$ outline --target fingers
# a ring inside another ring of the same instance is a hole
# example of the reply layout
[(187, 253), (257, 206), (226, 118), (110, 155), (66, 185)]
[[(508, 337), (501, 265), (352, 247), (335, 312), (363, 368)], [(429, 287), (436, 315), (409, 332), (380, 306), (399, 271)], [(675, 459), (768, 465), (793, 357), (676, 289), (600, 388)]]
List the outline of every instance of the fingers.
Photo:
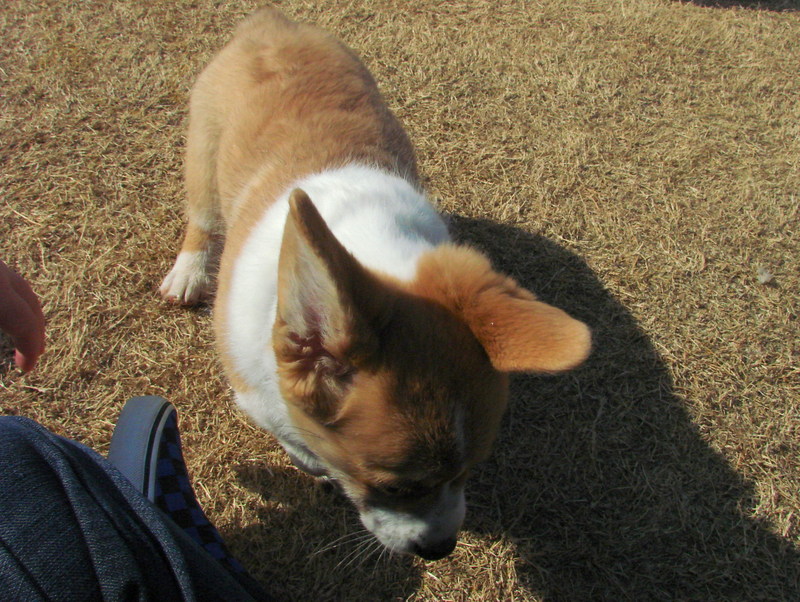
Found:
[(0, 260), (0, 329), (7, 333), (11, 338), (16, 350), (15, 357), (15, 362), (20, 369), (26, 372), (30, 371), (35, 365), (38, 358), (44, 350), (45, 343), (44, 328), (44, 318), (38, 298), (24, 279), (13, 271), (4, 263)]

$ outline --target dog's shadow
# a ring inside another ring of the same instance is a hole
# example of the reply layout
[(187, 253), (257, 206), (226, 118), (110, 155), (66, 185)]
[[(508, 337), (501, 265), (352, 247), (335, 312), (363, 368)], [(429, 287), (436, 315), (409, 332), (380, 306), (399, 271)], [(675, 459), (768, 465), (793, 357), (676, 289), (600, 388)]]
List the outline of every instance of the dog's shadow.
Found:
[(693, 4), (706, 8), (727, 9), (737, 8), (763, 11), (786, 12), (794, 12), (799, 10), (796, 0), (688, 0)]
[(559, 377), (518, 377), (512, 380), (511, 404), (491, 459), (479, 469), (468, 485), (468, 515), (465, 530), (502, 539), (515, 549), (517, 578), (529, 590), (548, 599), (611, 599), (615, 600), (736, 599), (800, 600), (800, 552), (747, 515), (755, 507), (752, 488), (703, 440), (673, 388), (669, 373), (650, 341), (627, 310), (612, 297), (581, 258), (547, 240), (512, 227), (454, 216), (451, 224), (459, 239), (488, 253), (498, 269), (509, 274), (540, 297), (588, 323), (593, 328), (594, 352), (583, 368)]
[[(512, 379), (511, 403), (490, 461), (478, 467), (468, 484), (468, 512), (464, 530), (483, 540), (501, 540), (514, 565), (516, 585), (546, 599), (585, 600), (763, 599), (800, 601), (800, 553), (747, 514), (755, 507), (752, 489), (701, 437), (674, 388), (666, 366), (630, 313), (606, 289), (580, 257), (548, 240), (509, 226), (451, 215), (451, 227), (458, 239), (484, 251), (497, 267), (546, 300), (588, 323), (593, 329), (594, 351), (584, 367), (558, 377), (519, 376)], [(269, 566), (248, 566), (256, 577), (280, 597), (323, 600), (348, 599), (371, 600), (406, 599), (419, 590), (425, 564), (399, 557), (377, 560), (377, 553), (360, 555), (361, 546), (348, 535), (361, 529), (355, 511), (336, 493), (320, 488), (292, 469), (271, 469), (249, 466), (239, 470), (239, 481), (271, 502), (256, 526), (225, 534), (234, 549), (247, 550), (247, 557), (269, 559)], [(341, 536), (340, 546), (325, 550)]]

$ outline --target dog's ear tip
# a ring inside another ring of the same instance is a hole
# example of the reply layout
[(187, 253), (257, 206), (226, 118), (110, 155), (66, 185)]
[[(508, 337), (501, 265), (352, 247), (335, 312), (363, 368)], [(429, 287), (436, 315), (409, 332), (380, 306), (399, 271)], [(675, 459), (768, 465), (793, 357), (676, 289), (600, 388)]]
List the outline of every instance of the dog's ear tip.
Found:
[(289, 199), (289, 205), (292, 212), (304, 211), (308, 206), (313, 204), (307, 193), (302, 188), (295, 188), (290, 192)]
[(545, 372), (558, 373), (574, 369), (584, 363), (590, 355), (593, 349), (593, 334), (591, 328), (582, 321), (569, 317), (568, 323), (562, 326), (563, 335), (557, 350), (552, 355), (552, 364)]

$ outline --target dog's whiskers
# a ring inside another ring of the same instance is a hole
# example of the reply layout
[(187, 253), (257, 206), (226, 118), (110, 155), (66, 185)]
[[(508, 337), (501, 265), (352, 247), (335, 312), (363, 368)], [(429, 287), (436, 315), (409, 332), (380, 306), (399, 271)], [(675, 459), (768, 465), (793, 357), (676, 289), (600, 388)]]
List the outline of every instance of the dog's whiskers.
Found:
[(376, 560), (376, 566), (385, 560), (390, 558), (394, 555), (394, 551), (384, 546), (383, 545), (378, 557)]
[(349, 551), (337, 564), (334, 568), (335, 571), (344, 570), (358, 562), (357, 566), (361, 566), (383, 546), (377, 538), (371, 533), (367, 531), (357, 539), (354, 549)]
[(382, 550), (386, 549), (377, 538), (369, 545), (369, 546), (363, 556), (359, 566), (360, 567), (371, 557), (373, 557), (377, 552), (378, 556), (376, 563), (383, 554)]
[(314, 554), (324, 553), (325, 552), (345, 544), (360, 540), (366, 537), (366, 534), (362, 531), (354, 533), (349, 532), (330, 542), (314, 551)]
[(345, 570), (354, 564), (357, 560), (362, 559), (358, 566), (360, 566), (369, 555), (369, 551), (372, 547), (372, 542), (363, 542), (358, 545), (349, 553), (336, 565), (335, 570)]
[(356, 544), (360, 544), (374, 537), (370, 532), (362, 529), (362, 530), (352, 533), (348, 533), (325, 545), (312, 552), (312, 557), (340, 547), (345, 545)]
[(357, 558), (361, 552), (361, 546), (360, 542), (357, 546), (345, 554), (345, 555), (335, 566), (333, 570), (337, 571), (340, 569), (345, 569), (351, 562), (353, 558)]

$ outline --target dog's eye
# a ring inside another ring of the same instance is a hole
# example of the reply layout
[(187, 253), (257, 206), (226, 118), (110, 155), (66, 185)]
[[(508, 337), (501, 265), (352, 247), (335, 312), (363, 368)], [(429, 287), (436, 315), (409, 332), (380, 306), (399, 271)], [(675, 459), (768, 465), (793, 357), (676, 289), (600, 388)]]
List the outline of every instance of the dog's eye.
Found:
[(399, 498), (422, 497), (432, 490), (428, 487), (419, 483), (409, 483), (407, 484), (386, 484), (379, 487), (379, 491), (384, 495), (391, 497)]

